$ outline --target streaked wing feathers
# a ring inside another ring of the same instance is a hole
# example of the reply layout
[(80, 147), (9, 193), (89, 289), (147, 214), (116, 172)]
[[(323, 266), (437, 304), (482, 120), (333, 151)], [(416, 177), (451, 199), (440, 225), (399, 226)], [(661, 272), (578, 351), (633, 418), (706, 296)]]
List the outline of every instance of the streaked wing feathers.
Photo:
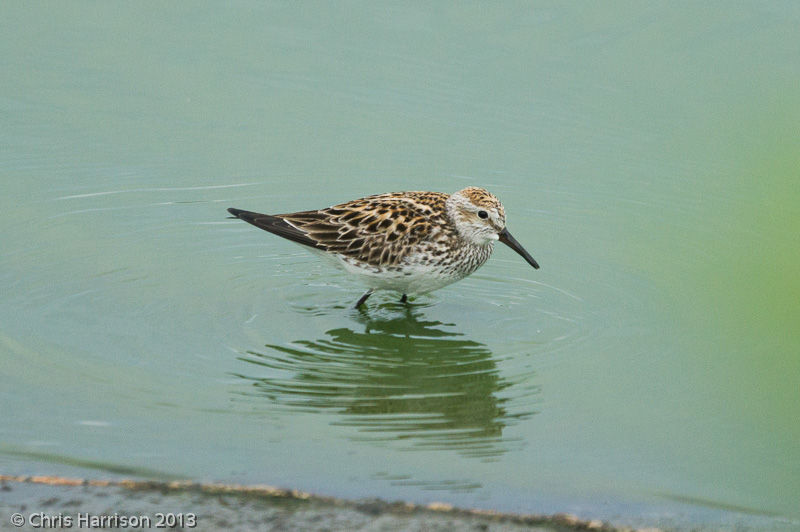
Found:
[(444, 214), (447, 195), (442, 193), (420, 192), (382, 194), (352, 201), (322, 210), (273, 215), (258, 214), (236, 209), (228, 209), (232, 214), (258, 227), (298, 243), (320, 249), (375, 266), (394, 266), (400, 263), (405, 255), (414, 249), (416, 244), (425, 239), (434, 231), (449, 224)]

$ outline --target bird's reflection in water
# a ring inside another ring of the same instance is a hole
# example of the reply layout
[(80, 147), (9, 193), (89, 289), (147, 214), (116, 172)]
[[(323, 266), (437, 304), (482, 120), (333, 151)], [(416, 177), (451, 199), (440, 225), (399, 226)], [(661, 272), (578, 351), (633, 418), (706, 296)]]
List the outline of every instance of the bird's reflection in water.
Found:
[(467, 456), (489, 459), (519, 446), (519, 442), (503, 438), (503, 429), (518, 420), (533, 415), (533, 411), (508, 413), (509, 394), (500, 393), (513, 384), (500, 376), (491, 352), (484, 344), (465, 339), (461, 333), (447, 331), (443, 323), (420, 319), (420, 306), (409, 305), (403, 312), (403, 319), (371, 319), (364, 313), (356, 317), (364, 332), (343, 328), (330, 330), (322, 340), (297, 340), (288, 345), (267, 345), (264, 352), (249, 351), (242, 359), (260, 368), (239, 376), (252, 382), (253, 388), (244, 393), (268, 399), (273, 405), (313, 412), (334, 412), (341, 415), (332, 423), (358, 427), (357, 440), (405, 442), (403, 447), (413, 449), (451, 449)]

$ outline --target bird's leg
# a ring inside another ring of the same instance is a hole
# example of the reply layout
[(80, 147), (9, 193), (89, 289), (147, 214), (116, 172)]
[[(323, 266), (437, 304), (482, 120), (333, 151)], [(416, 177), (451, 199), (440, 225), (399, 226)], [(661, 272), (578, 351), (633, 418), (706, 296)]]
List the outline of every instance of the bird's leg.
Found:
[(402, 296), (400, 300), (401, 303), (407, 303), (408, 299), (408, 298), (407, 294), (402, 294)]
[(365, 301), (369, 298), (373, 291), (373, 289), (369, 289), (356, 303), (354, 308), (358, 309), (359, 308), (365, 303)]

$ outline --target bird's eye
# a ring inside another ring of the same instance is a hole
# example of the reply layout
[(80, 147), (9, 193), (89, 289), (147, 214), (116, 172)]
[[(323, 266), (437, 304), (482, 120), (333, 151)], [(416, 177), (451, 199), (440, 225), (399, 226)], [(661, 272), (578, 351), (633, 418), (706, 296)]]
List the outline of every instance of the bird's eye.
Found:
[(481, 210), (479, 211), (478, 212), (478, 216), (482, 219), (486, 219), (488, 218), (488, 214), (486, 211), (482, 210)]

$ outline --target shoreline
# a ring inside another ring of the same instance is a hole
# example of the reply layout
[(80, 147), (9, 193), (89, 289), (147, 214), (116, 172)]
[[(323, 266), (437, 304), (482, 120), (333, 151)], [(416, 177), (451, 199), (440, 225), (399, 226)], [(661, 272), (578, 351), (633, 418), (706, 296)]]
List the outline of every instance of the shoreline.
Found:
[[(99, 480), (50, 476), (28, 476), (0, 475), (0, 525), (0, 531), (11, 530), (63, 529), (90, 530), (107, 528), (137, 530), (163, 527), (192, 530), (316, 530), (332, 532), (361, 530), (458, 532), (465, 530), (500, 532), (588, 530), (600, 532), (632, 532), (632, 528), (612, 526), (599, 520), (583, 520), (568, 514), (543, 515), (506, 513), (488, 510), (458, 508), (445, 503), (418, 504), (371, 499), (349, 500), (263, 485), (214, 484), (183, 481), (117, 480)], [(18, 527), (10, 521), (12, 515), (23, 523)], [(638, 531), (657, 532), (658, 528), (645, 528)]]

